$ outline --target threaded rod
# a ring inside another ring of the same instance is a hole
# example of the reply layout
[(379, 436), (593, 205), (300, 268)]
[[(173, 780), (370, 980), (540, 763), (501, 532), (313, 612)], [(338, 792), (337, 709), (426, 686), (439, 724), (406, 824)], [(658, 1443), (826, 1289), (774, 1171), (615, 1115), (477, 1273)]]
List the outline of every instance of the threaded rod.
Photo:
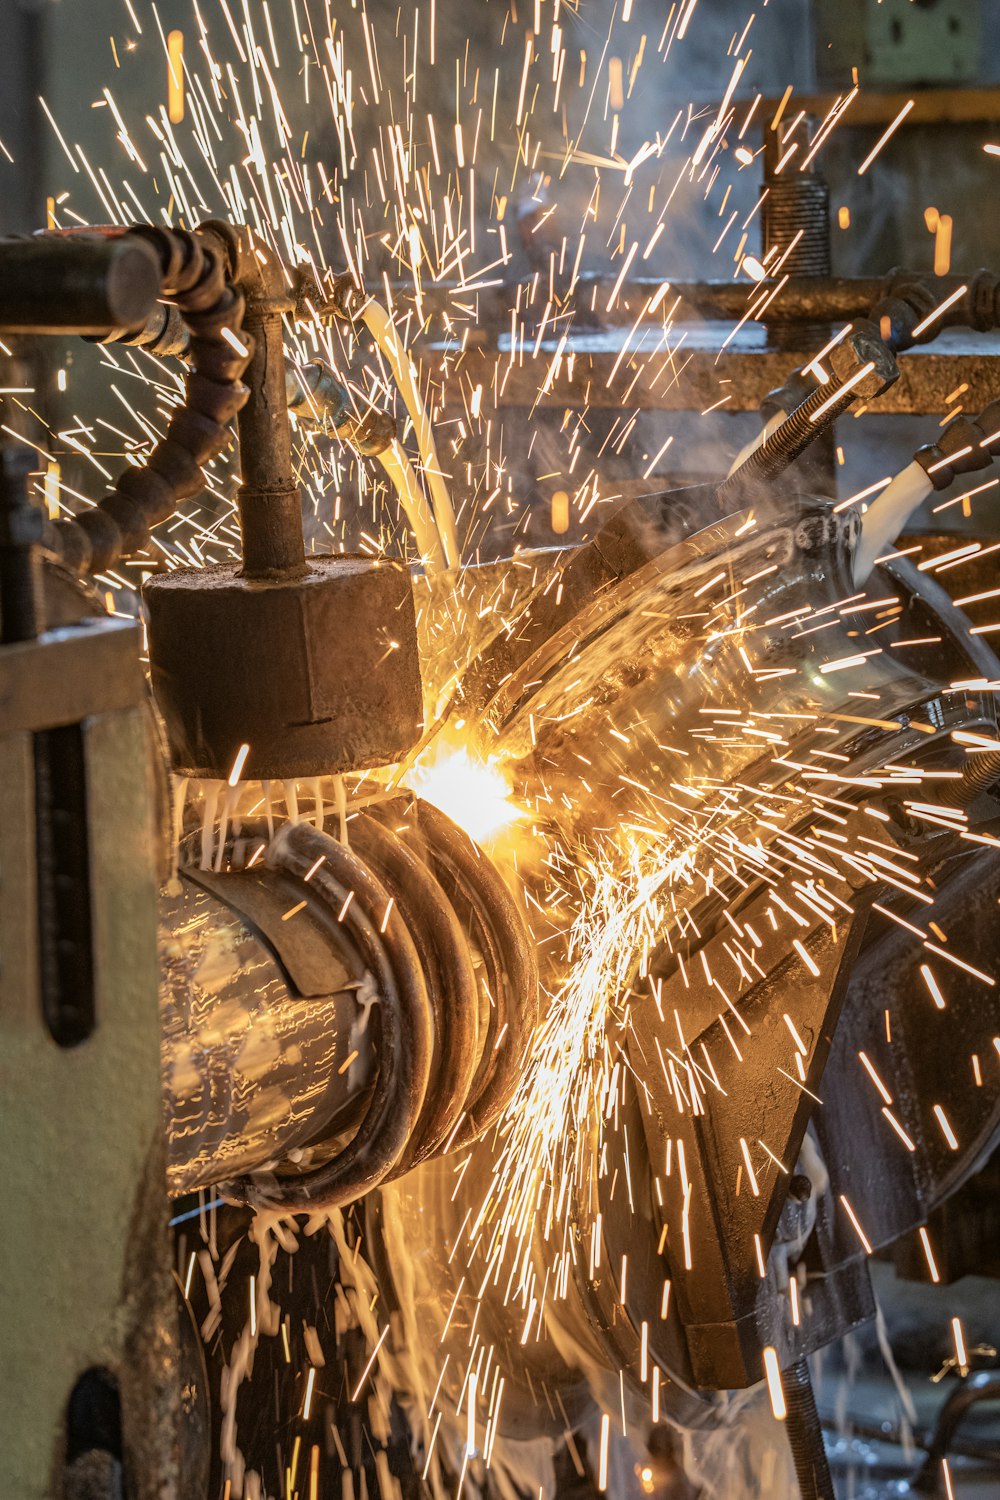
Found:
[(802, 1500), (836, 1500), (831, 1473), (824, 1446), (821, 1426), (815, 1402), (807, 1359), (801, 1358), (782, 1372), (782, 1383), (787, 1411), (786, 1429)]

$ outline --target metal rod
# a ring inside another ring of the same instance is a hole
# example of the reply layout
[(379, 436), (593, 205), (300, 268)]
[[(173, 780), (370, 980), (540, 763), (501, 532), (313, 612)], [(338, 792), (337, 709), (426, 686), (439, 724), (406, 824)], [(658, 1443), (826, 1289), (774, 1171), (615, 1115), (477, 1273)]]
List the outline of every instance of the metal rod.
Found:
[(102, 335), (114, 328), (139, 328), (151, 314), (160, 291), (161, 281), (160, 267), (153, 248), (132, 236), (111, 238), (85, 235), (43, 236), (0, 240), (0, 329), (45, 334)]
[(252, 394), (238, 416), (242, 480), (237, 496), (243, 545), (243, 575), (249, 577), (287, 576), (305, 571), (305, 548), (299, 494), (292, 467), (290, 422), (288, 416), (281, 312), (263, 310), (249, 297), (244, 327), (255, 341), (253, 356), (244, 378)]

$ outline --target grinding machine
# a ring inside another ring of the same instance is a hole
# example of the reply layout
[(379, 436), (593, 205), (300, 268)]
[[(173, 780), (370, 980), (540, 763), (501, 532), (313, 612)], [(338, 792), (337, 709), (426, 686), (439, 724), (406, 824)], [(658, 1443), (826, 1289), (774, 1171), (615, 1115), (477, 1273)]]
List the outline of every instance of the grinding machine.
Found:
[[(773, 393), (765, 436), (719, 483), (630, 498), (582, 545), (518, 555), (431, 579), (403, 559), (307, 551), (287, 411), (326, 425), (367, 454), (391, 443), (394, 424), (376, 410), (359, 414), (333, 371), (288, 366), (282, 325), (301, 316), (355, 319), (364, 297), (348, 276), (323, 287), (240, 228), (212, 221), (199, 229), (50, 233), (0, 244), (0, 333), (116, 340), (186, 364), (185, 390), (162, 439), (96, 503), (52, 522), (34, 499), (35, 453), (5, 439), (0, 455), (0, 917), (7, 1429), (0, 1451), (0, 1494), (21, 1500), (197, 1500), (278, 1492), (282, 1477), (263, 1482), (275, 1411), (298, 1369), (269, 1292), (280, 1275), (261, 1238), (338, 1214), (340, 1279), (363, 1249), (405, 1381), (424, 1380), (421, 1343), (447, 1354), (434, 1396), (445, 1433), (480, 1429), (463, 1465), (515, 1450), (630, 1415), (638, 1449), (655, 1455), (657, 1431), (710, 1432), (736, 1393), (771, 1382), (805, 1499), (834, 1496), (810, 1382), (808, 1357), (874, 1317), (870, 1257), (927, 1233), (988, 1160), (1000, 1135), (996, 979), (1000, 966), (998, 659), (935, 577), (892, 546), (905, 516), (838, 507), (803, 468), (837, 416), (893, 387), (902, 354), (953, 284), (905, 276), (854, 287), (792, 278), (776, 297), (787, 318), (853, 318), (851, 334)], [(569, 1010), (565, 933), (532, 840), (599, 871), (603, 835), (625, 827), (644, 839), (642, 912), (623, 904), (607, 952), (619, 981), (603, 1011)], [(143, 550), (233, 438), (239, 437), (241, 560), (227, 567), (150, 566), (138, 623), (108, 614), (92, 581)], [(407, 773), (449, 737), (500, 758), (532, 829), (520, 853), (475, 842)], [(989, 464), (1000, 443), (996, 406), (916, 456), (927, 489)], [(249, 1277), (251, 1310), (226, 1306), (167, 1232), (172, 1215), (230, 1243), (224, 1275)], [(557, 1082), (563, 1012), (585, 1031), (578, 1057), (598, 1109), (532, 1117), (546, 1068)], [(383, 1444), (426, 1480), (431, 1455), (402, 1391)], [(998, 279), (981, 272), (951, 304), (950, 322), (995, 327)], [(307, 1328), (324, 1260), (301, 1251), (295, 1322)], [(360, 1328), (344, 1403), (380, 1351)], [(324, 1458), (377, 1471), (371, 1453), (339, 1451), (346, 1416)], [(963, 1256), (935, 1229), (940, 1274), (963, 1275)], [(481, 1208), (490, 1182), (509, 1184), (506, 1214)], [(689, 296), (724, 303), (728, 290), (708, 285)], [(653, 815), (670, 804), (669, 838)]]

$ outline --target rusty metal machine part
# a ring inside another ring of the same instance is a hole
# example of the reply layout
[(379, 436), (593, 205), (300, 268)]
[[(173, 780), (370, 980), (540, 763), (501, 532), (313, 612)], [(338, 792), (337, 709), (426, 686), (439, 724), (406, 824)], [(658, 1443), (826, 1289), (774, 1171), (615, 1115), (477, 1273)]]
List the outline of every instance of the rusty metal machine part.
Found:
[(250, 747), (243, 771), (248, 778), (279, 778), (329, 774), (393, 763), (412, 747), (421, 733), (422, 707), (412, 594), (408, 571), (399, 563), (350, 557), (306, 557), (299, 492), (293, 472), (281, 314), (295, 307), (281, 265), (247, 231), (212, 222), (201, 229), (245, 297), (253, 352), (246, 374), (250, 394), (239, 415), (242, 484), (237, 495), (243, 554), (241, 566), (179, 571), (149, 580), (144, 590), (150, 625), (150, 656), (153, 691), (165, 717), (174, 768), (192, 776), (227, 778), (242, 744)]
[(398, 760), (419, 739), (423, 715), (412, 588), (407, 567), (391, 560), (314, 556), (292, 577), (247, 578), (236, 566), (179, 570), (151, 578), (143, 589), (149, 623), (152, 692), (165, 719), (174, 769), (184, 775), (227, 779), (242, 744), (250, 747), (240, 773), (247, 779), (278, 779), (322, 775), (388, 764)]
[[(4, 1281), (9, 1298), (2, 1356), (8, 1407), (0, 1463), (0, 1491), (30, 1500), (85, 1493), (89, 1475), (129, 1471), (135, 1500), (162, 1500), (201, 1482), (190, 1469), (184, 1474), (178, 1309), (169, 1256), (160, 1100), (156, 896), (158, 838), (151, 729), (135, 624), (90, 617), (46, 630), (37, 574), (25, 569), (18, 586), (34, 596), (14, 612), (13, 640), (0, 643), (0, 797), (3, 827), (2, 971), (0, 975), (0, 1066), (8, 1243), (31, 1250), (5, 1258)], [(115, 1412), (110, 1446), (81, 1441), (74, 1418), (106, 1375)], [(24, 538), (6, 533), (0, 547), (23, 551)]]
[(314, 1138), (356, 1128), (377, 1062), (366, 1010), (374, 992), (355, 953), (302, 911), (294, 924), (280, 922), (293, 897), (268, 870), (218, 876), (192, 867), (160, 896), (161, 1052), (169, 1192), (175, 1196), (214, 1186), (221, 1180), (300, 1158)]

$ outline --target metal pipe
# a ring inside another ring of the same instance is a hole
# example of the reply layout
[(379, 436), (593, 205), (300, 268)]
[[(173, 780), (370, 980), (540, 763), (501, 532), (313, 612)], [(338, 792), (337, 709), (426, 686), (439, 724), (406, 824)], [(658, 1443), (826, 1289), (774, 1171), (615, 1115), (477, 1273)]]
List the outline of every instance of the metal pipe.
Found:
[(238, 417), (242, 482), (236, 494), (243, 545), (243, 575), (252, 578), (300, 574), (305, 571), (305, 548), (299, 492), (294, 478), (288, 412), (281, 312), (263, 305), (249, 291), (244, 326), (254, 339), (254, 352), (244, 377), (251, 395)]
[(0, 241), (0, 330), (42, 334), (102, 335), (112, 328), (138, 328), (149, 318), (161, 290), (160, 264), (152, 246), (135, 237), (83, 235), (42, 235)]
[(259, 579), (300, 576), (307, 571), (300, 500), (292, 463), (291, 429), (288, 412), (282, 316), (296, 309), (296, 299), (276, 255), (248, 229), (213, 219), (200, 226), (200, 234), (215, 238), (225, 254), (233, 281), (245, 296), (246, 308), (243, 326), (255, 342), (244, 380), (251, 394), (238, 416), (242, 480), (237, 496), (243, 547), (243, 577)]

